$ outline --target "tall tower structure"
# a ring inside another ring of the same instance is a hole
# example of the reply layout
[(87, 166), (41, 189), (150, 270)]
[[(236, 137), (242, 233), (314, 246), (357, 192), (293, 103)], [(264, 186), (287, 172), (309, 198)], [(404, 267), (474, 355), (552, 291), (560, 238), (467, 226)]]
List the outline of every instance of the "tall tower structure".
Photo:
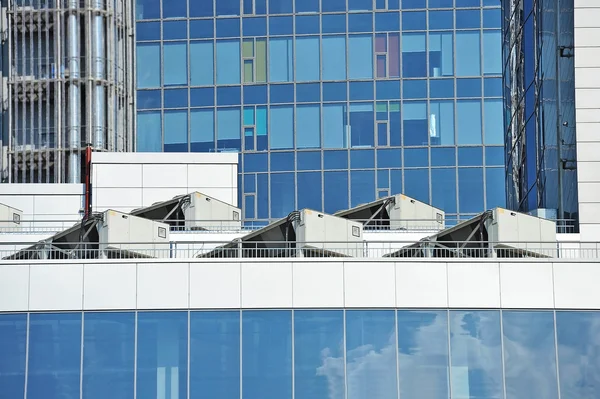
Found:
[(133, 59), (134, 43), (133, 6), (130, 0), (2, 0), (2, 149), (1, 172), (3, 182), (60, 183), (78, 183), (82, 181), (83, 151), (90, 145), (94, 151), (131, 151), (134, 147), (134, 91)]

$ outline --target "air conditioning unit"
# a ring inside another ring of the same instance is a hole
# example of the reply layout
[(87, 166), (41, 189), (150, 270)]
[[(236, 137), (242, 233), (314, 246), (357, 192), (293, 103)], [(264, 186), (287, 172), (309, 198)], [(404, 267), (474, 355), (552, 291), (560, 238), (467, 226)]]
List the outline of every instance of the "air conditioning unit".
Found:
[(22, 229), (21, 220), (22, 222), (23, 212), (20, 210), (0, 203), (0, 231), (5, 232), (9, 232)]
[(548, 257), (553, 256), (557, 250), (556, 231), (556, 225), (553, 221), (532, 216), (525, 214), (507, 210), (502, 208), (496, 208), (492, 211), (494, 216), (486, 222), (486, 228), (488, 232), (488, 239), (495, 249), (507, 249), (508, 254), (513, 253), (517, 255)]
[(356, 257), (360, 257), (364, 255), (364, 248), (363, 227), (362, 223), (339, 217), (322, 213), (307, 209), (299, 211), (300, 217), (295, 229), (296, 239), (296, 248), (302, 250), (305, 254), (313, 252), (319, 253), (322, 255)]
[(241, 210), (234, 206), (198, 192), (190, 194), (190, 203), (184, 208), (185, 226), (186, 230), (224, 231), (239, 231), (241, 228)]
[(170, 244), (169, 229), (170, 225), (112, 210), (108, 210), (104, 212), (102, 222), (98, 224), (99, 249), (105, 257), (146, 257), (150, 258), (163, 257), (169, 257)]
[(404, 195), (399, 194), (394, 196), (394, 201), (388, 205), (388, 212), (390, 219), (390, 230), (432, 230), (436, 231), (445, 229), (445, 212), (442, 210)]

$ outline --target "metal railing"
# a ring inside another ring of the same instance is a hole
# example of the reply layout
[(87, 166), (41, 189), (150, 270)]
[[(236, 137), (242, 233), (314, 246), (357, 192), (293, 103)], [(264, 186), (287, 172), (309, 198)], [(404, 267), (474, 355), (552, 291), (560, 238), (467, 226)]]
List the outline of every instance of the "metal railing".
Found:
[(173, 241), (162, 243), (112, 243), (108, 244), (88, 243), (0, 242), (0, 258), (16, 260), (47, 259), (130, 259), (141, 258), (180, 259), (203, 258), (207, 259), (230, 258), (276, 258), (299, 257), (334, 258), (466, 258), (472, 259), (491, 258), (498, 259), (531, 258), (600, 260), (600, 242), (561, 243), (553, 242), (510, 243), (470, 242), (436, 242), (374, 241), (338, 242), (255, 242), (190, 241), (178, 242)]

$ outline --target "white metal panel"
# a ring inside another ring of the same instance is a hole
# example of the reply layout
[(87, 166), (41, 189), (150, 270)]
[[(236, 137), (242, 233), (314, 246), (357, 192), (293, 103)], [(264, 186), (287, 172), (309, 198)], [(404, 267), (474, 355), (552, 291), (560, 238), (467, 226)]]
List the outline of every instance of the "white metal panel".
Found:
[(546, 262), (534, 263), (530, 262), (516, 263), (506, 263), (502, 262), (500, 266), (501, 305), (503, 308), (526, 309), (552, 309), (554, 306), (554, 293), (552, 263)]
[[(12, 195), (0, 194), (0, 203), (19, 209), (23, 212), (24, 218), (25, 219), (33, 220), (34, 210), (34, 196), (30, 195)], [(0, 184), (0, 187), (4, 185), (5, 184)]]
[[(585, 217), (585, 224), (592, 223), (600, 224), (600, 206), (596, 203), (586, 203), (580, 202), (579, 207), (580, 215)], [(593, 240), (596, 241), (598, 240)]]
[(448, 262), (448, 305), (452, 308), (500, 308), (500, 286), (499, 263), (486, 262), (478, 263), (468, 261), (463, 263), (453, 262)]
[(190, 264), (190, 308), (195, 309), (239, 309), (241, 306), (241, 276), (240, 263), (217, 263), (195, 262)]
[(127, 152), (92, 152), (92, 164), (105, 163), (112, 164), (116, 163), (123, 164), (237, 164), (238, 160), (238, 153), (178, 153), (152, 152), (148, 153), (140, 152), (133, 153)]
[(292, 263), (288, 261), (280, 261), (282, 262), (254, 263), (243, 263), (241, 269), (241, 274), (242, 308), (287, 308), (292, 307)]
[(395, 265), (396, 269), (396, 306), (400, 308), (448, 308), (447, 266), (445, 262), (431, 262), (397, 261)]
[[(580, 125), (583, 125), (581, 129), (585, 130), (587, 129), (586, 125), (589, 123), (593, 125), (595, 123), (600, 123), (600, 113), (593, 109), (576, 109), (577, 133), (577, 138), (581, 137), (583, 141), (589, 141), (585, 139), (591, 138), (594, 140), (596, 136), (591, 133), (598, 132), (594, 127), (593, 132), (584, 131), (582, 136), (580, 136)], [(598, 35), (600, 35), (600, 27), (598, 30)]]
[[(598, 161), (600, 152), (600, 141), (595, 142), (586, 142), (581, 144), (577, 146), (577, 160), (583, 162), (592, 161)], [(600, 136), (600, 131), (597, 131), (598, 136)]]
[(100, 188), (110, 187), (115, 188), (123, 188), (142, 187), (142, 166), (133, 164), (94, 164), (92, 168), (93, 179), (95, 183), (95, 187)]
[[(577, 127), (577, 137), (581, 139), (582, 142), (588, 141), (589, 142), (593, 142), (600, 134), (600, 121), (596, 122), (580, 123), (578, 120)], [(599, 158), (595, 157), (597, 158), (590, 160), (595, 161)], [(595, 111), (595, 113), (600, 114), (600, 112)], [(600, 119), (600, 115), (597, 117)], [(600, 77), (600, 71), (599, 74)]]
[[(600, 88), (600, 67), (591, 67), (589, 68), (577, 68), (575, 71), (575, 76), (576, 88)], [(579, 134), (579, 129), (576, 133)], [(600, 30), (598, 32), (600, 35)]]
[(293, 306), (296, 308), (316, 308), (321, 307), (340, 308), (344, 306), (344, 267), (342, 262), (297, 262), (293, 263)]
[(34, 197), (34, 213), (37, 215), (80, 215), (79, 211), (84, 208), (84, 195), (40, 195)]
[[(594, 89), (576, 89), (575, 97), (575, 101), (578, 107), (582, 108), (595, 109), (600, 108), (600, 88), (596, 88)], [(595, 57), (600, 58), (600, 47), (594, 49), (593, 55), (586, 55), (586, 60), (589, 57)], [(591, 59), (587, 62), (592, 65), (598, 62), (596, 58), (595, 62), (594, 59)], [(577, 56), (575, 58), (577, 61)], [(588, 67), (587, 65), (584, 67)]]
[(189, 263), (152, 263), (140, 262), (137, 266), (137, 309), (186, 309), (189, 305)]
[(103, 211), (108, 209), (131, 208), (129, 207), (137, 208), (141, 207), (143, 202), (143, 197), (142, 188), (135, 188), (95, 188), (93, 194), (92, 199), (95, 211)]
[(554, 282), (555, 304), (556, 308), (563, 309), (600, 309), (600, 291), (597, 284), (600, 280), (600, 266), (598, 262), (588, 263), (579, 263), (577, 262), (565, 263), (554, 263)]
[(181, 187), (159, 188), (151, 188), (143, 187), (142, 190), (142, 207), (150, 206), (158, 202), (161, 202), (169, 200), (177, 196), (188, 194), (188, 190), (187, 187)]
[(596, 2), (596, 7), (576, 8), (574, 10), (574, 17), (577, 21), (577, 27), (587, 27), (594, 28), (599, 26), (600, 16), (600, 8)]
[(83, 304), (84, 310), (131, 310), (136, 309), (137, 285), (137, 276), (136, 263), (108, 263), (104, 264), (90, 263), (84, 265), (84, 299)]
[(344, 262), (344, 280), (345, 306), (358, 308), (373, 307), (394, 308), (396, 303), (395, 272), (395, 262)]
[[(232, 180), (231, 165), (227, 164), (218, 165), (204, 164), (189, 164), (187, 171), (187, 183), (188, 187), (223, 188), (231, 188), (236, 186), (235, 180), (237, 180), (237, 175), (235, 179)], [(204, 190), (200, 190), (198, 191), (205, 192)]]
[(163, 187), (167, 188), (170, 187), (187, 187), (187, 171), (188, 165), (184, 164), (144, 164), (142, 167), (142, 186), (146, 188), (156, 187), (154, 188)]
[(18, 264), (16, 265), (0, 265), (0, 312), (21, 311), (29, 311), (29, 274), (30, 272), (28, 264)]
[(81, 310), (83, 307), (83, 264), (53, 264), (34, 264), (30, 266), (29, 306), (31, 311), (42, 311)]

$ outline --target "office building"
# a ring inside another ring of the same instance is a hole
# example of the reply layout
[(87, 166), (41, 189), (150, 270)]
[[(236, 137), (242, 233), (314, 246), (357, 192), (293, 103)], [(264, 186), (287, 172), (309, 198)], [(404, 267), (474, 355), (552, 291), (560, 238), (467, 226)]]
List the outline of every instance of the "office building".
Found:
[(111, 1), (93, 0), (2, 0), (2, 138), (1, 177), (3, 183), (81, 183), (85, 166), (85, 148), (90, 147), (95, 151), (134, 151), (134, 50), (133, 4), (126, 0)]
[(137, 0), (136, 16), (137, 78), (137, 151), (200, 152), (240, 151), (239, 203), (246, 221), (266, 221), (286, 216), (290, 211), (307, 207), (330, 213), (400, 192), (443, 209), (451, 220), (505, 203), (502, 93), (501, 0), (379, 0), (195, 0)]

